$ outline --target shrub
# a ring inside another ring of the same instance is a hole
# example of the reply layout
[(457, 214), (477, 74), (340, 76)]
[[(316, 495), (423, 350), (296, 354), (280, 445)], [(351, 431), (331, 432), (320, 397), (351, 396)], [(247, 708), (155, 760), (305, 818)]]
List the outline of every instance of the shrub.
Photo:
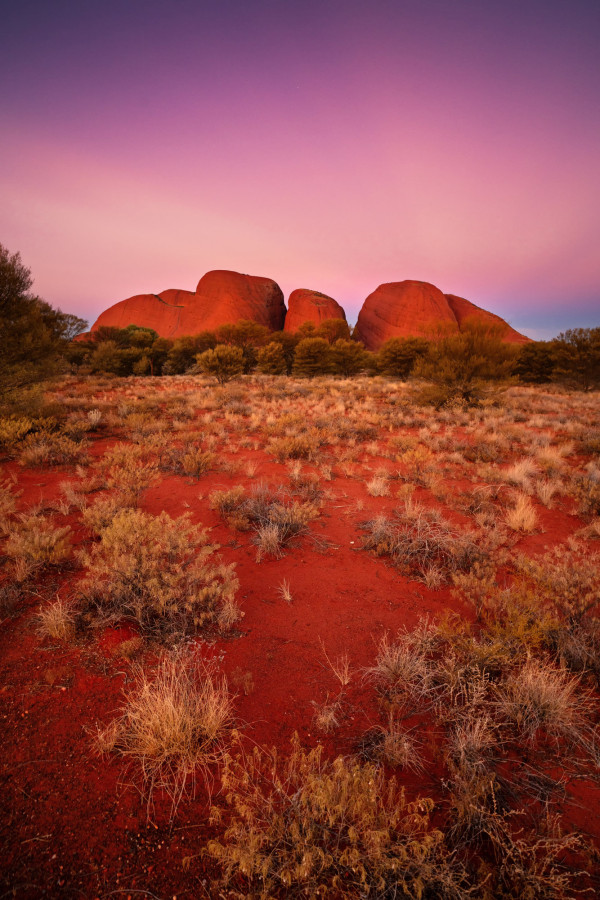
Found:
[(147, 797), (149, 813), (157, 787), (164, 790), (171, 801), (171, 819), (185, 793), (195, 795), (197, 771), (201, 771), (206, 785), (210, 788), (211, 767), (220, 761), (224, 753), (224, 743), (231, 729), (233, 716), (232, 701), (225, 678), (218, 676), (214, 668), (199, 657), (195, 648), (165, 653), (160, 660), (154, 678), (149, 677), (141, 667), (135, 670), (135, 686), (127, 698), (123, 714), (106, 728), (98, 731), (97, 746), (101, 752), (116, 752), (141, 767), (142, 788)]
[(276, 895), (317, 897), (329, 894), (351, 898), (371, 896), (432, 896), (457, 900), (463, 897), (463, 872), (445, 853), (442, 834), (429, 825), (434, 802), (425, 798), (408, 803), (402, 789), (379, 768), (370, 763), (362, 764), (339, 757), (332, 762), (323, 762), (320, 748), (305, 752), (295, 738), (290, 755), (285, 760), (257, 749), (249, 757), (226, 755), (223, 782), (227, 802), (231, 809), (231, 822), (222, 839), (209, 841), (208, 850), (224, 868), (224, 882), (230, 884), (235, 877), (244, 877), (255, 896), (266, 899)]
[(64, 435), (46, 432), (30, 434), (22, 443), (19, 461), (21, 465), (31, 467), (40, 465), (53, 466), (72, 464), (85, 464), (88, 459), (85, 445)]
[(244, 370), (244, 356), (242, 348), (235, 346), (230, 346), (222, 344), (217, 344), (216, 348), (207, 350), (197, 356), (197, 362), (203, 372), (216, 378), (218, 384), (223, 384), (240, 375)]
[(600, 383), (600, 327), (594, 328), (582, 328), (570, 329), (560, 334), (553, 343), (553, 347), (556, 361), (554, 377), (586, 391)]
[(258, 350), (257, 357), (257, 367), (261, 373), (271, 375), (282, 375), (287, 373), (287, 365), (283, 349), (280, 343), (270, 342)]
[(11, 561), (16, 579), (22, 581), (41, 569), (49, 567), (60, 566), (70, 556), (71, 546), (68, 536), (71, 530), (69, 526), (55, 527), (44, 517), (33, 515), (25, 515), (20, 519), (12, 530), (5, 544), (4, 552)]
[(211, 493), (209, 500), (211, 507), (217, 509), (225, 520), (233, 527), (243, 530), (253, 527), (255, 534), (252, 541), (258, 546), (257, 554), (258, 561), (268, 554), (278, 557), (282, 556), (282, 548), (287, 545), (296, 537), (308, 531), (308, 522), (319, 513), (314, 503), (291, 500), (280, 490), (273, 492), (267, 485), (261, 483), (254, 486), (250, 496), (246, 495), (245, 489), (241, 486), (222, 492), (216, 491)]
[(413, 372), (414, 376), (430, 382), (432, 386), (421, 390), (420, 399), (439, 408), (453, 402), (478, 403), (491, 390), (497, 392), (500, 385), (510, 383), (510, 374), (514, 363), (515, 351), (514, 346), (502, 342), (502, 330), (468, 322), (460, 333), (442, 336), (439, 340), (430, 342), (427, 356), (417, 362)]
[(437, 569), (442, 579), (447, 579), (451, 573), (461, 570), (469, 570), (475, 562), (484, 558), (486, 554), (484, 549), (476, 544), (470, 535), (459, 533), (437, 512), (413, 505), (409, 501), (402, 509), (396, 510), (394, 521), (390, 521), (382, 515), (362, 526), (367, 533), (363, 540), (363, 547), (381, 556), (390, 556), (394, 564), (407, 574), (420, 578), (431, 577), (431, 567)]
[(426, 355), (428, 348), (428, 342), (421, 338), (391, 338), (384, 343), (379, 350), (377, 356), (378, 370), (385, 375), (405, 379), (411, 374), (417, 360), (422, 358)]
[(314, 337), (307, 337), (300, 341), (295, 349), (293, 372), (297, 376), (310, 378), (331, 372), (332, 361), (330, 345), (324, 338)]
[(234, 599), (238, 584), (233, 564), (226, 565), (211, 560), (218, 546), (208, 544), (207, 532), (191, 524), (189, 514), (173, 520), (163, 511), (158, 517), (133, 509), (119, 509), (100, 533), (100, 541), (88, 552), (84, 551), (79, 555), (89, 571), (82, 585), (82, 593), (92, 604), (103, 619), (116, 620), (126, 617), (132, 617), (144, 632), (172, 635), (196, 633), (200, 629), (210, 625), (229, 627), (241, 616)]

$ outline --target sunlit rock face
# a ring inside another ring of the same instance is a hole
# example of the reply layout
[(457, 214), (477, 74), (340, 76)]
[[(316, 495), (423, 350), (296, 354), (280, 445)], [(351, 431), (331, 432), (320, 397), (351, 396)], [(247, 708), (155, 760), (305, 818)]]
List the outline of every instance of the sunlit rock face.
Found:
[(407, 280), (400, 282), (383, 284), (367, 297), (359, 314), (355, 332), (369, 350), (376, 350), (391, 337), (420, 337), (429, 338), (440, 326), (449, 331), (458, 331), (458, 323), (444, 294), (432, 284), (419, 281)]
[(224, 324), (232, 324), (240, 320), (252, 320), (273, 330), (282, 330), (286, 311), (282, 292), (278, 285), (271, 279), (222, 270), (214, 270), (201, 277), (195, 292), (171, 289), (155, 294), (137, 295), (116, 303), (100, 315), (90, 330), (94, 331), (103, 326), (124, 328), (132, 324), (153, 329), (162, 337), (173, 338), (215, 329)]
[[(92, 327), (92, 332), (103, 326), (125, 328), (132, 324), (153, 329), (162, 337), (171, 338), (194, 334), (243, 320), (250, 320), (276, 331), (296, 332), (307, 321), (317, 327), (328, 319), (346, 320), (345, 312), (337, 301), (317, 291), (302, 289), (295, 290), (290, 294), (287, 314), (281, 289), (273, 279), (214, 269), (200, 279), (195, 292), (173, 289), (154, 294), (137, 295), (116, 303), (100, 315)], [(435, 285), (420, 281), (406, 280), (381, 285), (367, 297), (359, 314), (355, 334), (369, 350), (376, 350), (391, 337), (423, 337), (428, 339), (462, 330), (466, 322), (477, 321), (498, 328), (504, 341), (515, 343), (528, 342), (528, 338), (514, 330), (502, 318), (479, 307), (465, 299), (451, 294), (444, 295)]]
[(477, 321), (498, 328), (502, 340), (514, 343), (529, 342), (528, 338), (512, 329), (503, 319), (478, 307), (469, 301), (451, 294), (445, 295), (433, 285), (425, 282), (407, 280), (400, 282), (383, 284), (367, 297), (359, 314), (355, 333), (368, 349), (376, 350), (390, 338), (421, 337), (434, 340), (437, 336), (461, 331), (467, 322)]
[(294, 333), (305, 323), (309, 322), (318, 328), (324, 320), (339, 319), (346, 321), (346, 315), (340, 304), (334, 299), (316, 291), (305, 289), (297, 289), (292, 292), (288, 299), (288, 309), (285, 320), (284, 331)]
[(531, 339), (513, 329), (504, 319), (479, 307), (465, 299), (451, 294), (446, 295), (449, 305), (456, 318), (460, 331), (464, 326), (466, 321), (479, 321), (487, 326), (497, 328), (503, 341), (509, 343), (528, 343)]

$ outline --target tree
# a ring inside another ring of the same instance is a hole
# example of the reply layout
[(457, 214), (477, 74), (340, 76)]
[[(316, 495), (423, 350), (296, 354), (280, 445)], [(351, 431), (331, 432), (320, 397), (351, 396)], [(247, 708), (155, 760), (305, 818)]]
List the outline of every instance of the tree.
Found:
[(428, 350), (428, 341), (422, 338), (411, 337), (413, 338), (391, 338), (382, 345), (378, 353), (378, 367), (380, 372), (385, 375), (405, 379), (410, 375), (417, 360), (424, 357)]
[(286, 374), (287, 368), (286, 361), (281, 343), (270, 342), (258, 350), (257, 357), (257, 367), (262, 374), (281, 375)]
[(313, 377), (317, 375), (328, 374), (331, 370), (332, 364), (331, 351), (328, 343), (325, 339), (316, 337), (310, 338), (301, 339), (296, 348), (294, 362), (293, 373), (300, 376), (307, 377)]
[(326, 319), (320, 323), (316, 331), (316, 337), (322, 337), (332, 345), (339, 340), (350, 340), (350, 329), (345, 319), (331, 318), (333, 319)]
[(198, 355), (197, 360), (200, 367), (205, 373), (213, 376), (217, 379), (218, 383), (222, 384), (241, 374), (244, 368), (244, 361), (243, 352), (240, 347), (230, 346), (219, 344), (213, 349), (209, 349)]
[(537, 384), (548, 383), (552, 378), (556, 363), (556, 349), (553, 343), (540, 341), (536, 342), (532, 341), (521, 346), (514, 370), (514, 374), (522, 381)]
[(337, 339), (331, 347), (332, 369), (334, 373), (347, 377), (355, 375), (363, 369), (365, 365), (365, 350), (361, 345), (354, 341), (347, 339)]
[(30, 270), (23, 265), (19, 253), (10, 254), (6, 248), (0, 244), (0, 388), (5, 396), (53, 375), (58, 370), (64, 350), (70, 340), (87, 327), (87, 323), (77, 317), (54, 309), (47, 303), (29, 292), (33, 282)]
[(418, 361), (413, 372), (414, 376), (430, 382), (430, 386), (422, 389), (421, 400), (439, 407), (454, 401), (476, 403), (492, 390), (496, 390), (502, 385), (510, 383), (516, 352), (514, 345), (503, 343), (501, 329), (474, 322), (466, 324), (462, 332), (443, 335), (430, 343), (427, 356)]
[(208, 349), (214, 349), (217, 342), (213, 332), (204, 331), (196, 335), (179, 337), (174, 340), (168, 354), (163, 370), (163, 374), (182, 374), (194, 366), (198, 355)]
[(558, 335), (554, 342), (554, 349), (556, 360), (554, 375), (557, 379), (566, 381), (586, 391), (600, 383), (600, 327), (593, 328), (581, 328), (571, 329)]

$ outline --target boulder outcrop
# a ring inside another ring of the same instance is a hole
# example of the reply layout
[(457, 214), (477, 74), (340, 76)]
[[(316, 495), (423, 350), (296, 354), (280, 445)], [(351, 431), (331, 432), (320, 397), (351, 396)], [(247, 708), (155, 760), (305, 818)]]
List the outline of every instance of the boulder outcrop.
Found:
[(244, 319), (252, 320), (273, 330), (282, 330), (286, 312), (282, 291), (276, 283), (271, 279), (222, 270), (207, 272), (199, 282), (195, 292), (173, 289), (166, 290), (158, 294), (137, 295), (116, 303), (100, 315), (92, 327), (92, 332), (103, 326), (124, 328), (131, 324), (152, 328), (162, 337), (173, 338), (215, 329), (224, 324), (231, 324)]
[(288, 309), (285, 320), (284, 331), (294, 333), (305, 323), (309, 322), (318, 328), (324, 320), (339, 319), (346, 321), (346, 315), (340, 304), (332, 298), (317, 291), (305, 289), (295, 289), (288, 298)]

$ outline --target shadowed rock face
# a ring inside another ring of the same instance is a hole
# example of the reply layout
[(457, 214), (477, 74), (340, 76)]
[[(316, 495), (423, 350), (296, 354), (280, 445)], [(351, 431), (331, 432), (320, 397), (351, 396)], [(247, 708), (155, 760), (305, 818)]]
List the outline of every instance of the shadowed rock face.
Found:
[(282, 291), (276, 283), (271, 279), (221, 270), (207, 272), (200, 281), (195, 292), (172, 289), (164, 291), (157, 295), (152, 294), (138, 295), (119, 302), (101, 314), (92, 327), (92, 332), (103, 326), (124, 328), (131, 324), (152, 328), (162, 337), (173, 338), (215, 329), (224, 324), (232, 324), (242, 319), (252, 320), (273, 330), (281, 330), (284, 324), (285, 308)]
[(449, 305), (456, 318), (460, 331), (466, 321), (478, 321), (490, 326), (494, 326), (501, 330), (502, 341), (510, 343), (529, 343), (531, 339), (519, 333), (500, 317), (479, 307), (465, 299), (451, 294), (446, 295)]
[(336, 300), (318, 292), (306, 289), (297, 289), (292, 292), (288, 299), (288, 309), (285, 320), (284, 331), (292, 333), (296, 332), (304, 323), (309, 322), (317, 327), (324, 321), (330, 319), (340, 319), (346, 322), (346, 316), (344, 310)]
[(479, 321), (488, 326), (494, 326), (502, 330), (502, 340), (513, 343), (529, 342), (528, 338), (515, 331), (501, 318), (480, 308), (465, 299), (452, 295), (445, 295), (434, 285), (424, 282), (406, 280), (401, 282), (380, 285), (365, 301), (359, 314), (355, 333), (369, 350), (376, 350), (390, 338), (421, 337), (434, 339), (437, 333), (447, 334), (461, 331), (466, 321)]

